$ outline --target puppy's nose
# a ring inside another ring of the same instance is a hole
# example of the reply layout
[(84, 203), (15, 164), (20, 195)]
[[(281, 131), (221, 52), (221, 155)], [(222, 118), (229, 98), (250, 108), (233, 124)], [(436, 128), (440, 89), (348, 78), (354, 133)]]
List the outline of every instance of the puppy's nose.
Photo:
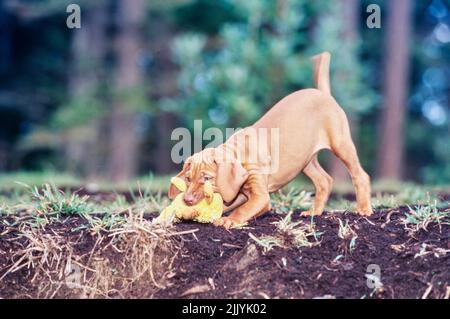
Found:
[(194, 196), (191, 194), (185, 194), (184, 198), (184, 202), (188, 205), (192, 205), (194, 202)]

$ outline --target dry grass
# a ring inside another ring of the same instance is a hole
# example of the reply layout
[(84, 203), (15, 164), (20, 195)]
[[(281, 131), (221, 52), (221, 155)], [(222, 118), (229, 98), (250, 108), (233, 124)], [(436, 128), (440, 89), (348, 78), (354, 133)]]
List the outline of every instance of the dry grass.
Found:
[(8, 244), (9, 250), (0, 252), (0, 282), (7, 283), (19, 274), (28, 282), (27, 287), (14, 287), (18, 294), (13, 297), (64, 298), (117, 298), (150, 297), (157, 291), (170, 285), (169, 277), (172, 273), (172, 265), (182, 244), (178, 234), (172, 228), (155, 225), (143, 216), (166, 203), (159, 197), (141, 192), (130, 204), (120, 198), (106, 206), (89, 202), (87, 197), (81, 197), (74, 194), (66, 194), (49, 185), (44, 185), (42, 189), (30, 188), (30, 197), (14, 207), (9, 206), (0, 222), (0, 233)]

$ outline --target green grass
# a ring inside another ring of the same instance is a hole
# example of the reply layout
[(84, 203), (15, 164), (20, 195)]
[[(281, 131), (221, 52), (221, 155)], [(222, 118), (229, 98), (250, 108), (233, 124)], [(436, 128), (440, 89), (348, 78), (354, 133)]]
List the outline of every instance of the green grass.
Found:
[(33, 228), (45, 228), (48, 224), (56, 222), (62, 222), (70, 217), (81, 217), (85, 222), (78, 228), (88, 228), (95, 232), (106, 231), (110, 231), (115, 228), (119, 227), (124, 223), (127, 216), (142, 216), (150, 214), (156, 214), (169, 203), (168, 198), (162, 195), (162, 192), (154, 193), (150, 187), (144, 188), (138, 182), (137, 189), (139, 190), (138, 195), (133, 195), (131, 201), (127, 201), (123, 195), (118, 194), (113, 198), (97, 200), (91, 200), (89, 196), (81, 196), (74, 192), (62, 191), (55, 186), (57, 185), (45, 184), (40, 187), (21, 184), (20, 186), (26, 190), (6, 196), (0, 196), (0, 216), (10, 217), (7, 219), (2, 219), (0, 222), (7, 223), (9, 227), (11, 223), (19, 224), (24, 223)]
[(88, 181), (69, 174), (53, 172), (18, 172), (16, 173), (12, 173), (0, 174), (0, 191), (7, 192), (16, 192), (24, 190), (23, 185), (34, 186), (40, 186), (44, 184), (49, 184), (54, 185), (59, 188), (78, 188), (82, 186), (91, 191), (115, 191), (120, 192), (129, 191), (131, 187), (136, 190), (139, 186), (145, 189), (149, 189), (154, 192), (167, 192), (170, 182), (170, 176), (157, 176), (150, 174), (138, 177), (128, 182), (112, 183), (108, 181), (104, 180)]
[(322, 233), (317, 231), (312, 218), (310, 223), (306, 223), (302, 220), (294, 222), (292, 219), (293, 212), (291, 211), (278, 221), (273, 223), (276, 227), (276, 233), (273, 235), (269, 235), (257, 237), (251, 233), (248, 234), (250, 238), (263, 248), (264, 252), (268, 252), (275, 247), (287, 248), (292, 247), (300, 248), (305, 247), (312, 247), (321, 243), (319, 240)]
[(419, 205), (415, 207), (409, 207), (409, 212), (405, 214), (405, 218), (403, 219), (403, 223), (405, 227), (410, 233), (414, 233), (420, 230), (427, 231), (427, 227), (432, 223), (435, 223), (441, 225), (443, 222), (449, 224), (449, 222), (444, 222), (445, 219), (449, 220), (450, 214), (450, 210), (440, 211), (438, 205), (437, 201), (428, 202), (426, 205)]
[(304, 190), (301, 191), (296, 188), (292, 186), (289, 186), (271, 195), (271, 202), (272, 206), (277, 213), (286, 214), (290, 212), (294, 209), (298, 209), (305, 210), (309, 209), (312, 205), (312, 193)]
[(355, 230), (348, 224), (348, 220), (345, 221), (345, 223), (339, 218), (338, 217), (339, 226), (338, 233), (338, 237), (342, 239), (343, 241), (348, 243), (348, 250), (351, 254), (352, 253), (356, 246), (356, 241), (358, 237), (358, 236)]
[[(0, 175), (0, 215), (10, 215), (17, 214), (34, 216), (37, 226), (45, 225), (51, 219), (62, 219), (71, 216), (80, 216), (86, 219), (97, 230), (112, 228), (114, 223), (120, 223), (121, 215), (130, 213), (137, 214), (147, 214), (161, 211), (169, 202), (166, 194), (169, 183), (169, 176), (159, 176), (147, 175), (126, 183), (113, 184), (105, 181), (87, 182), (66, 174), (59, 174), (50, 172), (34, 173), (22, 173), (4, 174)], [(375, 209), (392, 208), (407, 205), (411, 207), (418, 206), (422, 208), (411, 208), (409, 227), (416, 220), (424, 226), (427, 220), (435, 218), (435, 211), (440, 208), (449, 206), (448, 202), (439, 201), (435, 192), (445, 190), (406, 183), (379, 182), (373, 185), (374, 192), (372, 203)], [(294, 211), (310, 209), (313, 199), (313, 188), (311, 184), (306, 182), (304, 178), (299, 178), (271, 196), (271, 202), (275, 212), (287, 216)], [(326, 210), (336, 212), (354, 211), (356, 202), (343, 199), (339, 194), (329, 201)], [(99, 191), (110, 193), (113, 197), (96, 199), (81, 196), (67, 190), (79, 189), (81, 186), (94, 193)], [(125, 200), (124, 194), (133, 189), (131, 201)], [(422, 216), (426, 216), (425, 221), (421, 221)], [(339, 191), (345, 189), (337, 187)]]
[[(448, 202), (440, 200), (437, 195), (437, 192), (445, 190), (439, 189), (437, 190), (430, 187), (415, 185), (406, 182), (403, 186), (393, 193), (391, 189), (388, 191), (374, 191), (372, 195), (372, 205), (374, 209), (386, 209), (410, 205), (426, 205), (431, 202), (436, 202), (437, 207), (448, 207)], [(355, 210), (356, 204), (355, 202), (346, 200), (346, 199), (339, 197), (336, 199), (329, 200), (328, 206), (331, 210), (340, 211), (351, 211)]]
[(31, 186), (40, 186), (46, 183), (53, 184), (59, 186), (65, 186), (69, 187), (74, 186), (78, 186), (82, 184), (81, 180), (69, 174), (53, 172), (19, 172), (15, 173), (6, 173), (0, 174), (0, 191), (10, 191), (23, 190), (22, 183)]

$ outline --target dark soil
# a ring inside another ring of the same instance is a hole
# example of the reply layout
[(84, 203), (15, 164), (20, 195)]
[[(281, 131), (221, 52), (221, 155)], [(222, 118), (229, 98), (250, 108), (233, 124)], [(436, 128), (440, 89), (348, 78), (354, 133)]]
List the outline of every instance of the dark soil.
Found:
[[(436, 224), (428, 228), (428, 232), (421, 231), (410, 237), (399, 222), (407, 210), (403, 208), (389, 211), (378, 211), (368, 220), (352, 213), (340, 214), (325, 214), (315, 219), (317, 230), (323, 232), (320, 245), (310, 248), (274, 248), (264, 255), (258, 246), (257, 253), (253, 252), (254, 241), (247, 235), (251, 231), (254, 235), (273, 234), (275, 227), (271, 223), (282, 218), (272, 213), (267, 214), (248, 225), (253, 229), (227, 231), (210, 225), (201, 225), (179, 224), (178, 229), (201, 228), (196, 234), (197, 240), (191, 237), (183, 250), (183, 258), (178, 259), (176, 267), (179, 271), (173, 279), (177, 283), (170, 288), (160, 291), (156, 296), (162, 298), (178, 298), (189, 289), (196, 286), (208, 284), (208, 278), (212, 278), (215, 288), (203, 293), (187, 295), (194, 298), (307, 298), (326, 297), (345, 298), (421, 298), (431, 284), (433, 289), (429, 292), (428, 298), (443, 298), (450, 286), (450, 253), (437, 257), (431, 253), (418, 258), (413, 257), (420, 252), (422, 244), (426, 244), (426, 252), (440, 248), (450, 250), (450, 225), (443, 225), (440, 230)], [(335, 257), (344, 253), (343, 240), (337, 236), (339, 225), (337, 217), (348, 220), (357, 233), (356, 247), (352, 253), (348, 253), (336, 262)], [(376, 264), (380, 266), (383, 288), (376, 291), (367, 287), (365, 275), (369, 264)], [(404, 249), (393, 249), (391, 245), (404, 245)]]
[[(174, 272), (170, 278), (171, 286), (156, 292), (153, 298), (423, 298), (448, 298), (450, 291), (450, 225), (446, 224), (430, 224), (427, 229), (408, 234), (401, 221), (408, 209), (404, 207), (391, 210), (378, 210), (368, 219), (352, 213), (327, 213), (314, 219), (316, 230), (323, 233), (320, 238), (320, 244), (310, 248), (306, 247), (275, 248), (265, 253), (262, 248), (249, 237), (249, 232), (256, 236), (275, 234), (276, 226), (272, 224), (284, 217), (270, 212), (253, 221), (245, 228), (228, 231), (209, 224), (186, 223), (176, 224), (176, 231), (199, 229), (193, 234), (182, 235), (182, 248), (174, 264)], [(96, 239), (87, 230), (69, 231), (84, 223), (81, 217), (71, 217), (63, 223), (51, 224), (45, 229), (46, 233), (56, 233), (75, 243), (75, 253), (81, 256), (90, 254)], [(32, 282), (33, 269), (24, 269), (8, 275), (0, 283), (0, 298), (35, 297), (36, 282)], [(24, 245), (24, 239), (9, 241), (11, 233), (0, 236), (0, 278), (11, 263), (9, 255)], [(357, 234), (356, 245), (352, 253), (348, 248), (349, 242), (338, 237), (339, 219), (348, 221)], [(371, 263), (380, 266), (382, 289), (368, 288), (366, 274)], [(112, 249), (103, 252), (113, 260), (117, 257)], [(7, 229), (0, 225), (0, 235)], [(302, 218), (305, 223), (310, 223), (310, 218)], [(300, 218), (296, 213), (294, 219)]]

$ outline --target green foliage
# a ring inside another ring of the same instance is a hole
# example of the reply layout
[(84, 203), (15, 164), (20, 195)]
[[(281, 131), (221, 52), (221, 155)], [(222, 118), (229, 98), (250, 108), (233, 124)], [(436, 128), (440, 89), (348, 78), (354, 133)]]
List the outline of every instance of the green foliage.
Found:
[(126, 106), (125, 109), (127, 112), (134, 113), (142, 112), (151, 113), (155, 110), (152, 107), (152, 103), (149, 99), (144, 85), (138, 85), (130, 88), (124, 89), (116, 89), (112, 94), (112, 98), (114, 103), (118, 103)]
[(53, 125), (57, 128), (66, 130), (71, 128), (85, 125), (94, 119), (99, 117), (104, 111), (103, 105), (101, 100), (94, 96), (86, 94), (87, 95), (78, 96), (70, 99), (68, 103), (64, 105), (62, 105), (54, 115), (52, 119)]
[[(184, 0), (185, 4), (178, 5), (173, 14), (178, 26), (185, 31), (192, 31), (213, 34), (217, 33), (224, 23), (235, 21), (242, 19), (236, 11), (236, 9), (230, 1), (222, 0), (217, 0), (213, 1), (207, 0), (188, 1)], [(206, 11), (209, 14), (205, 14)]]
[[(181, 68), (179, 83), (182, 96), (176, 104), (180, 110), (188, 110), (186, 118), (188, 123), (197, 118), (204, 118), (208, 113), (208, 124), (218, 126), (240, 126), (247, 125), (254, 121), (270, 106), (283, 96), (297, 89), (311, 86), (311, 65), (310, 56), (321, 51), (328, 50), (334, 54), (332, 67), (334, 76), (333, 91), (339, 100), (351, 115), (367, 112), (374, 106), (375, 96), (365, 83), (358, 56), (358, 43), (350, 43), (344, 47), (341, 45), (342, 31), (342, 21), (335, 16), (340, 14), (341, 6), (334, 3), (326, 5), (323, 1), (311, 4), (301, 0), (291, 0), (283, 2), (269, 1), (230, 1), (238, 13), (247, 19), (223, 24), (217, 38), (209, 38), (204, 34), (185, 34), (178, 36), (173, 45), (174, 56)], [(310, 41), (307, 27), (310, 22), (310, 17), (304, 14), (315, 10), (322, 14), (315, 33), (313, 49), (302, 50), (303, 46)]]
[(346, 32), (344, 19), (336, 17), (342, 17), (344, 13), (343, 2), (338, 1), (336, 2), (329, 2), (323, 7), (315, 34), (315, 52), (328, 51), (332, 54), (331, 72), (332, 92), (336, 99), (351, 118), (357, 118), (362, 114), (364, 114), (373, 109), (378, 100), (378, 98), (374, 91), (367, 83), (368, 69), (363, 67), (359, 57), (361, 44), (359, 37), (353, 41), (346, 40), (344, 46), (342, 42)]
[(206, 124), (221, 127), (229, 126), (234, 127), (245, 126), (256, 120), (265, 110), (283, 96), (306, 85), (311, 76), (311, 71), (309, 58), (303, 57), (298, 53), (298, 46), (305, 41), (307, 34), (305, 30), (306, 18), (302, 13), (307, 1), (299, 0), (284, 1), (284, 6), (278, 6), (276, 1), (253, 1), (230, 1), (236, 9), (246, 20), (224, 24), (220, 30), (218, 38), (208, 39), (204, 34), (183, 34), (176, 39), (173, 45), (174, 55), (181, 68), (179, 79), (179, 85), (182, 95), (176, 104), (184, 112), (188, 124), (197, 118), (205, 119), (205, 114), (209, 115)]
[[(332, 52), (332, 92), (344, 109), (357, 130), (353, 130), (362, 164), (370, 173), (374, 171), (379, 146), (374, 141), (378, 139), (380, 95), (383, 86), (384, 44), (387, 28), (384, 18), (390, 13), (387, 0), (358, 2), (359, 15), (353, 40), (345, 34), (346, 22), (343, 12), (345, 1), (310, 0), (145, 0), (147, 30), (143, 27), (134, 30), (143, 41), (137, 62), (143, 74), (141, 86), (121, 91), (110, 90), (115, 70), (120, 64), (115, 55), (114, 38), (122, 26), (114, 19), (99, 23), (89, 23), (89, 17), (94, 17), (102, 10), (110, 17), (117, 13), (117, 1), (105, 0), (77, 0), (82, 9), (82, 30), (90, 32), (93, 26), (106, 37), (99, 43), (92, 43), (93, 50), (75, 50), (80, 30), (67, 30), (64, 25), (68, 0), (48, 0), (36, 1), (16, 0), (0, 8), (0, 15), (7, 17), (4, 41), (5, 54), (1, 77), (4, 83), (0, 102), (1, 144), (6, 144), (6, 169), (26, 168), (45, 169), (56, 167), (76, 171), (73, 167), (82, 167), (77, 158), (57, 158), (68, 144), (61, 142), (61, 136), (72, 145), (83, 143), (74, 128), (84, 131), (88, 124), (98, 129), (98, 123), (91, 123), (111, 110), (112, 103), (121, 103), (126, 110), (140, 116), (154, 115), (160, 111), (171, 111), (177, 113), (179, 124), (190, 128), (194, 119), (204, 119), (203, 127), (240, 127), (250, 124), (282, 97), (295, 90), (312, 86), (310, 56), (325, 50)], [(404, 137), (406, 146), (405, 167), (406, 177), (422, 182), (447, 185), (450, 178), (450, 155), (447, 101), (448, 87), (445, 83), (445, 71), (448, 67), (448, 43), (437, 40), (435, 32), (443, 21), (432, 15), (444, 7), (440, 1), (416, 2), (413, 15), (416, 32), (411, 47), (412, 72), (409, 77), (408, 113)], [(370, 29), (365, 26), (366, 6), (372, 3), (381, 4), (383, 21), (381, 29)], [(440, 124), (433, 123), (424, 112), (425, 102), (439, 102), (448, 120)], [(180, 66), (178, 74), (167, 56), (165, 41), (172, 43), (174, 60)], [(143, 140), (143, 146), (151, 152), (155, 150), (154, 139)], [(106, 147), (98, 151), (100, 161), (110, 158)], [(145, 159), (139, 161), (142, 169), (150, 169), (152, 164)], [(147, 79), (159, 84), (152, 90), (148, 90)], [(83, 86), (92, 86), (92, 92), (82, 91)], [(102, 129), (108, 125), (108, 119), (102, 118)], [(32, 157), (33, 164), (19, 160)], [(39, 147), (41, 156), (35, 155)], [(84, 132), (89, 139), (90, 132)]]
[(450, 140), (449, 136), (444, 134), (439, 134), (434, 140), (432, 145), (431, 145), (434, 155), (437, 159), (436, 164), (427, 165), (422, 172), (425, 182), (435, 184), (444, 185), (448, 185), (450, 178)]

